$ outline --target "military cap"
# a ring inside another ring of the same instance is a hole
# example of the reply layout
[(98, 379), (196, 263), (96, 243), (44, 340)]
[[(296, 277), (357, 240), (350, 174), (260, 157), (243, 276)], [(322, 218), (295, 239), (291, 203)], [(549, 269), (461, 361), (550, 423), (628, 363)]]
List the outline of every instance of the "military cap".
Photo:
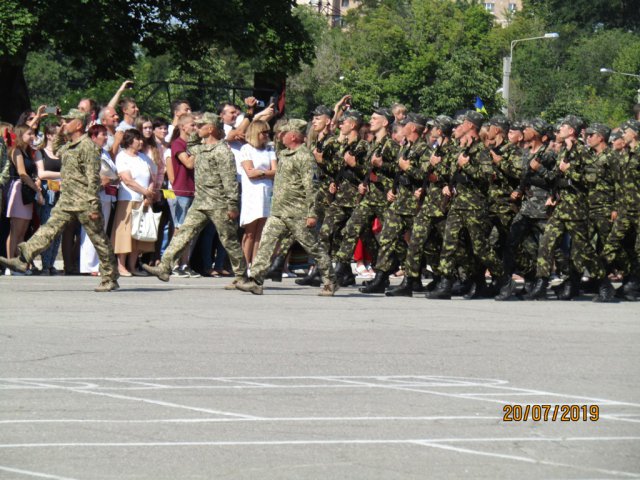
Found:
[(640, 122), (632, 119), (625, 122), (621, 128), (624, 130), (629, 129), (630, 129), (637, 133), (640, 133)]
[(496, 115), (492, 117), (491, 117), (487, 124), (490, 126), (496, 126), (500, 128), (506, 133), (509, 129), (509, 122), (507, 118), (503, 115)]
[(525, 123), (520, 121), (514, 121), (510, 123), (509, 130), (516, 130), (523, 131), (525, 127)]
[(623, 138), (623, 132), (619, 129), (610, 133), (609, 140), (609, 142)]
[(214, 126), (218, 128), (223, 128), (223, 124), (220, 117), (216, 114), (211, 112), (204, 112), (199, 119), (194, 122), (199, 125), (209, 124)]
[(280, 128), (280, 132), (295, 132), (305, 134), (307, 126), (307, 122), (301, 119), (289, 119), (286, 124), (285, 124)]
[(68, 120), (78, 119), (83, 121), (83, 122), (87, 120), (88, 114), (78, 109), (72, 107), (66, 115), (62, 115), (61, 118)]
[(288, 119), (281, 119), (281, 121), (276, 122), (276, 123), (273, 128), (274, 133), (279, 133), (283, 132), (283, 130), (284, 126), (288, 123)]
[(377, 109), (372, 112), (386, 118), (390, 125), (395, 119), (395, 117), (391, 111), (387, 108), (382, 107)]
[(435, 121), (434, 118), (430, 117), (426, 117), (426, 121), (425, 123), (427, 127), (431, 128), (435, 125)]
[(454, 127), (458, 126), (462, 124), (464, 120), (464, 114), (458, 114), (452, 121), (452, 123)]
[(539, 134), (542, 135), (548, 134), (551, 127), (546, 121), (538, 117), (523, 123), (524, 128), (531, 128)]
[(596, 133), (602, 136), (605, 142), (608, 141), (609, 136), (611, 132), (609, 127), (601, 123), (593, 123), (585, 130), (588, 135)]
[(363, 118), (361, 113), (358, 111), (354, 109), (350, 109), (346, 111), (345, 111), (343, 115), (343, 120), (351, 119), (359, 123), (361, 123)]
[(434, 120), (434, 127), (439, 128), (446, 133), (450, 133), (454, 125), (454, 120), (450, 117), (446, 115), (438, 115)]
[(312, 113), (313, 116), (320, 116), (325, 115), (331, 118), (333, 115), (333, 113), (327, 106), (323, 105), (318, 105)]
[(474, 125), (477, 129), (481, 128), (484, 121), (484, 118), (482, 114), (473, 110), (469, 110), (463, 114), (463, 121), (468, 121)]
[(574, 129), (576, 133), (579, 133), (583, 126), (583, 122), (582, 119), (574, 115), (568, 115), (561, 120), (561, 125), (567, 125)]
[(426, 120), (424, 116), (418, 113), (411, 112), (406, 115), (405, 123), (413, 123), (422, 127), (426, 127)]

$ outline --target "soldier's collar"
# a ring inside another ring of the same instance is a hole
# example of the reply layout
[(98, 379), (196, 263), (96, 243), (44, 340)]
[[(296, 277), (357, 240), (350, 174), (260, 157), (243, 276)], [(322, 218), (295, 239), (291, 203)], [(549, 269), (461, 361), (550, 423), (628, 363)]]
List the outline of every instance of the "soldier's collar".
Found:
[(71, 142), (70, 145), (70, 146), (74, 146), (78, 144), (85, 139), (89, 137), (88, 136), (85, 132), (84, 134), (80, 136), (77, 140)]

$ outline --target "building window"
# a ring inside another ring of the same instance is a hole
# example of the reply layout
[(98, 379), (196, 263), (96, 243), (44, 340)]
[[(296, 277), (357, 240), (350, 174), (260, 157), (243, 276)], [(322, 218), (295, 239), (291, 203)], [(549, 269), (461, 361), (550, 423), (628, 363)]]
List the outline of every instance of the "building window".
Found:
[(489, 2), (485, 3), (484, 2), (484, 6), (486, 10), (493, 13), (495, 8), (495, 3)]
[(342, 0), (341, 3), (341, 7), (344, 8), (348, 8), (349, 6), (349, 0)]
[(517, 7), (516, 3), (509, 3), (508, 6), (508, 11), (510, 12), (514, 12), (516, 11)]

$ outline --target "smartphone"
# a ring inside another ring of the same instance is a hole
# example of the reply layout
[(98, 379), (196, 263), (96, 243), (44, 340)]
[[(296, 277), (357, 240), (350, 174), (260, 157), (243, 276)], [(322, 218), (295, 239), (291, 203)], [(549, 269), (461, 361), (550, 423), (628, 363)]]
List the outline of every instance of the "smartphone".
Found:
[(56, 115), (58, 114), (58, 107), (53, 106), (47, 106), (45, 109), (45, 113), (47, 114)]

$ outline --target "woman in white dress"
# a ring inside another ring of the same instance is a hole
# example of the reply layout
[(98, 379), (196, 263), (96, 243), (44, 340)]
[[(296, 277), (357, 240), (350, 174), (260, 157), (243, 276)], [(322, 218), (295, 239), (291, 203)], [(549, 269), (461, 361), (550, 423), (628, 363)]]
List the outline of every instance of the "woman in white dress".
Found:
[(256, 120), (251, 123), (246, 132), (245, 138), (247, 142), (240, 150), (241, 178), (242, 189), (241, 202), (240, 224), (244, 229), (242, 244), (243, 252), (248, 264), (251, 264), (257, 252), (263, 227), (270, 213), (273, 188), (273, 179), (275, 175), (277, 161), (274, 149), (269, 143), (270, 126), (267, 122)]

